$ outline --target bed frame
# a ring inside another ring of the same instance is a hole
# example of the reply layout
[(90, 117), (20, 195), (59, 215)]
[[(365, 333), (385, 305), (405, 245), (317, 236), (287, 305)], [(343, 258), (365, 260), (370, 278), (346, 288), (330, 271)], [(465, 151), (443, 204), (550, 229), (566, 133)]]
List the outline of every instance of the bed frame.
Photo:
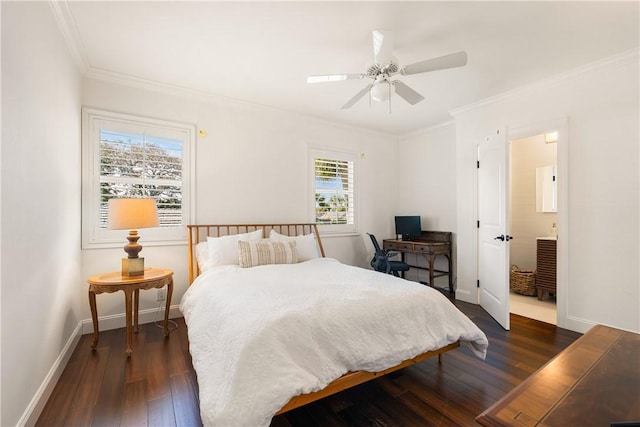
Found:
[[(267, 239), (272, 229), (281, 234), (289, 236), (299, 236), (314, 233), (321, 256), (325, 258), (325, 253), (316, 223), (287, 223), (285, 224), (243, 224), (221, 225), (188, 225), (189, 279), (190, 285), (200, 273), (195, 254), (195, 246), (209, 237), (219, 237), (245, 233), (254, 231), (258, 229), (263, 229), (263, 237)], [(284, 406), (279, 410), (277, 414), (283, 413), (339, 392), (414, 364), (437, 355), (441, 364), (443, 353), (458, 348), (461, 342), (457, 341), (441, 348), (418, 355), (395, 366), (379, 372), (372, 372), (362, 371), (350, 372), (335, 380), (319, 391), (295, 396)]]

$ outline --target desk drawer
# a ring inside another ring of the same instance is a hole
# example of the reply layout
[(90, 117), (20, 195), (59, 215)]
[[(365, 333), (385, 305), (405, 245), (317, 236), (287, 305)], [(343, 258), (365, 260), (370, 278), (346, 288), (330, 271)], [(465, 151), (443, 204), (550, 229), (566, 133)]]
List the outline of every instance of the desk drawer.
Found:
[(412, 252), (414, 249), (414, 245), (411, 243), (398, 243), (396, 249), (402, 251)]
[(387, 250), (396, 250), (399, 248), (399, 244), (395, 242), (385, 241), (383, 243), (383, 248)]
[(431, 251), (431, 245), (416, 245), (415, 248), (415, 252), (422, 253), (430, 253)]
[(384, 241), (384, 249), (390, 250), (394, 250), (405, 251), (409, 252), (413, 251), (413, 244), (409, 243), (400, 242), (394, 241)]
[(413, 248), (414, 253), (422, 253), (431, 255), (444, 254), (448, 254), (450, 257), (451, 249), (451, 244), (442, 242), (423, 242), (425, 243), (415, 244)]

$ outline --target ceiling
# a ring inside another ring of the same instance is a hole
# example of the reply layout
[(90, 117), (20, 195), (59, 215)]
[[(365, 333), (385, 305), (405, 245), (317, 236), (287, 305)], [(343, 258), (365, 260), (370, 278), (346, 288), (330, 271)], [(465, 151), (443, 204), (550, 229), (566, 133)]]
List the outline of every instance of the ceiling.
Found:
[[(64, 4), (62, 26), (79, 52), (88, 76), (106, 71), (111, 75), (140, 79), (309, 115), (332, 121), (397, 135), (403, 135), (450, 120), (449, 111), (567, 71), (612, 55), (639, 48), (639, 2), (631, 2), (477, 2), (204, 2), (164, 1), (158, 2), (72, 1)], [(392, 97), (390, 114), (388, 104), (375, 102), (370, 105), (366, 96), (349, 110), (340, 110), (343, 104), (368, 84), (368, 80), (307, 84), (306, 77), (313, 74), (364, 73), (373, 58), (372, 29), (393, 30), (395, 35), (394, 55), (401, 66), (458, 51), (467, 51), (469, 61), (465, 67), (397, 77), (426, 98), (413, 107), (397, 96)]]

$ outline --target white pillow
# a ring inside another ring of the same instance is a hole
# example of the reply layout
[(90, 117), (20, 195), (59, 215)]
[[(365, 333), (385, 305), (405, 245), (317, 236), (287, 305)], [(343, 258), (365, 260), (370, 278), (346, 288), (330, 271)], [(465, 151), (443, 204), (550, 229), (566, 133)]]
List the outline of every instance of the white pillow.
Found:
[(298, 262), (302, 262), (320, 257), (319, 248), (317, 242), (313, 233), (301, 236), (287, 236), (279, 233), (272, 229), (271, 228), (269, 239), (273, 241), (296, 241), (296, 249)]
[(245, 268), (271, 264), (292, 264), (297, 263), (296, 248), (296, 241), (283, 242), (265, 241), (238, 241), (239, 263), (240, 267)]
[(196, 259), (200, 272), (204, 273), (211, 267), (209, 258), (208, 241), (204, 241), (198, 243), (195, 248)]
[(258, 229), (252, 232), (227, 236), (217, 237), (208, 237), (207, 239), (209, 256), (209, 266), (222, 265), (239, 264), (238, 251), (238, 241), (256, 241), (262, 239), (263, 231), (262, 229)]

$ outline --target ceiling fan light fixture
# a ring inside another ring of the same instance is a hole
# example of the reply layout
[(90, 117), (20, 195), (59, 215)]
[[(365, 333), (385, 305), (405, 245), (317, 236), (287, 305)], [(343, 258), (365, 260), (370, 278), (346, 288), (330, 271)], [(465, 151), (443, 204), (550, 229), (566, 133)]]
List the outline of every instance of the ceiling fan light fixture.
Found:
[(394, 32), (389, 30), (373, 30), (373, 63), (367, 66), (366, 73), (356, 74), (338, 74), (309, 76), (307, 80), (309, 83), (326, 82), (331, 82), (343, 80), (370, 78), (372, 81), (344, 104), (341, 109), (349, 109), (365, 96), (369, 94), (369, 106), (372, 100), (389, 103), (389, 112), (391, 112), (391, 105), (390, 98), (395, 94), (409, 104), (414, 105), (424, 100), (423, 96), (398, 79), (392, 81), (388, 79), (397, 75), (409, 75), (465, 66), (467, 62), (467, 54), (463, 51), (414, 63), (400, 67), (396, 59), (392, 54), (392, 50), (394, 42)]
[(376, 101), (383, 102), (389, 100), (391, 96), (395, 93), (395, 86), (387, 80), (382, 81), (377, 83), (371, 88), (370, 94), (372, 99)]

